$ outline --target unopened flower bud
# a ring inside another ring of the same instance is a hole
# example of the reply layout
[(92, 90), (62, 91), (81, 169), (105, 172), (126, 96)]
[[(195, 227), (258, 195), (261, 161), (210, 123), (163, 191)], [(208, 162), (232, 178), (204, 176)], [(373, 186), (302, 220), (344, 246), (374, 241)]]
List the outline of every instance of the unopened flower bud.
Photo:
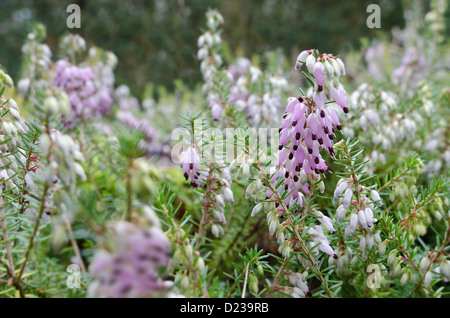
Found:
[(263, 205), (261, 202), (259, 203), (252, 209), (251, 216), (255, 216), (257, 214), (262, 210)]

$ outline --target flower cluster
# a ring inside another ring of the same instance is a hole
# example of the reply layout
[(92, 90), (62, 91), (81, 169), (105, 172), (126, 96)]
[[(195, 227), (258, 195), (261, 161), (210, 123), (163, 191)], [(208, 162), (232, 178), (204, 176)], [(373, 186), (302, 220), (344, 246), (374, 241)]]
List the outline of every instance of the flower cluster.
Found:
[(128, 87), (124, 85), (120, 85), (115, 92), (116, 98), (119, 105), (119, 109), (116, 114), (116, 118), (125, 126), (134, 130), (142, 132), (143, 138), (140, 143), (140, 147), (146, 151), (147, 155), (152, 155), (158, 153), (160, 150), (161, 146), (157, 143), (156, 132), (150, 123), (149, 119), (151, 118), (151, 109), (146, 108), (142, 111), (139, 101), (136, 97), (132, 96)]
[(430, 4), (431, 9), (425, 16), (425, 20), (428, 25), (429, 29), (432, 34), (431, 38), (435, 40), (438, 43), (443, 43), (446, 37), (445, 34), (446, 25), (445, 27), (445, 13), (448, 6), (448, 2), (444, 0), (432, 0)]
[[(66, 92), (71, 103), (72, 117), (83, 118), (94, 118), (100, 116), (109, 112), (113, 103), (113, 100), (108, 90), (98, 85), (99, 83), (92, 70), (90, 67), (80, 67), (72, 64), (66, 60), (60, 60), (56, 63), (56, 67), (54, 80), (55, 86), (60, 88)], [(71, 121), (67, 117), (67, 125), (72, 125)]]
[[(339, 180), (335, 189), (333, 201), (340, 204), (339, 205), (336, 211), (336, 217), (339, 222), (343, 221), (349, 211), (352, 210), (349, 222), (345, 229), (345, 237), (348, 239), (355, 231), (359, 227), (363, 234), (360, 239), (360, 248), (363, 254), (366, 255), (366, 250), (370, 250), (374, 244), (379, 245), (381, 242), (380, 233), (373, 230), (373, 226), (377, 221), (374, 217), (375, 204), (381, 206), (383, 203), (380, 196), (376, 190), (371, 189), (364, 187), (351, 177), (347, 179), (343, 178)], [(356, 200), (353, 200), (354, 195)]]
[(42, 42), (46, 35), (46, 31), (45, 26), (38, 24), (32, 32), (28, 34), (26, 42), (22, 47), (22, 51), (25, 61), (25, 66), (22, 70), (21, 79), (17, 85), (18, 90), (23, 94), (29, 93), (31, 88), (38, 84), (34, 82), (39, 79), (39, 77), (49, 70), (52, 62), (52, 53), (48, 45)]
[(288, 275), (288, 279), (290, 283), (294, 286), (291, 292), (292, 297), (295, 298), (303, 298), (306, 296), (310, 297), (313, 295), (312, 294), (309, 289), (306, 279), (308, 272), (304, 272), (303, 274), (297, 273), (289, 273)]
[(57, 130), (53, 130), (48, 133), (42, 134), (40, 138), (40, 148), (42, 152), (49, 160), (48, 164), (43, 171), (44, 180), (47, 185), (51, 185), (55, 183), (56, 180), (60, 180), (64, 186), (73, 191), (78, 177), (82, 181), (86, 180), (86, 175), (83, 168), (80, 163), (84, 162), (84, 156), (80, 151), (80, 145), (68, 135), (63, 134)]
[[(355, 119), (359, 117), (359, 120), (353, 120), (350, 124), (343, 128), (344, 134), (351, 138), (355, 137), (355, 133), (357, 129), (361, 129), (365, 132), (359, 136), (360, 140), (364, 143), (373, 145), (372, 151), (367, 159), (371, 159), (366, 167), (366, 171), (370, 171), (374, 164), (379, 163), (384, 164), (386, 161), (386, 153), (390, 150), (396, 149), (397, 145), (405, 141), (412, 141), (415, 137), (418, 125), (423, 124), (424, 120), (422, 113), (429, 113), (432, 107), (430, 101), (425, 97), (421, 99), (422, 108), (414, 109), (410, 109), (403, 113), (399, 113), (399, 106), (396, 101), (396, 96), (392, 93), (381, 90), (375, 91), (374, 88), (366, 83), (362, 83), (351, 95), (349, 99), (349, 103), (350, 115)], [(423, 88), (422, 92), (424, 97), (426, 95)]]
[[(438, 175), (447, 171), (450, 166), (450, 142), (448, 137), (450, 133), (450, 127), (444, 112), (444, 115), (437, 118), (435, 122), (437, 127), (433, 130), (429, 136), (426, 136), (419, 146), (429, 154), (439, 154), (433, 156), (427, 161), (423, 170), (427, 175), (432, 176)], [(450, 89), (445, 87), (441, 93), (439, 102), (436, 108), (447, 109), (450, 102)]]
[(205, 174), (200, 170), (201, 166), (201, 162), (200, 157), (196, 148), (192, 146), (184, 150), (181, 153), (179, 157), (179, 161), (183, 170), (184, 176), (186, 180), (190, 180), (190, 183), (193, 187), (204, 186), (204, 182), (206, 178)]
[(393, 79), (394, 83), (405, 83), (410, 82), (409, 89), (415, 87), (420, 80), (424, 79), (427, 75), (428, 68), (425, 57), (421, 51), (414, 47), (410, 47), (406, 49), (402, 59), (401, 64), (398, 68), (393, 71), (391, 75)]
[(235, 106), (238, 111), (245, 111), (248, 122), (254, 127), (271, 127), (278, 118), (278, 112), (281, 106), (281, 100), (282, 92), (287, 88), (287, 82), (283, 77), (267, 75), (258, 68), (252, 65), (249, 59), (243, 58), (239, 58), (236, 62), (228, 68), (228, 72), (231, 82), (230, 93), (228, 99), (228, 103)]
[[(337, 62), (333, 56), (328, 54), (319, 55), (317, 51), (311, 50), (300, 53), (295, 69), (303, 68), (306, 72), (314, 72), (315, 83), (313, 97), (309, 98), (305, 96), (289, 99), (279, 131), (279, 149), (277, 166), (271, 167), (268, 182), (272, 185), (266, 188), (266, 200), (273, 200), (272, 202), (258, 203), (251, 213), (255, 215), (264, 208), (267, 212), (267, 220), (270, 235), (276, 235), (279, 246), (278, 252), (287, 260), (292, 251), (303, 251), (308, 250), (308, 258), (297, 253), (298, 261), (306, 268), (312, 265), (311, 261), (319, 256), (319, 252), (323, 252), (334, 258), (338, 257), (336, 253), (331, 246), (320, 225), (312, 225), (305, 229), (298, 229), (307, 235), (306, 245), (302, 242), (297, 233), (294, 238), (288, 228), (291, 221), (282, 222), (282, 218), (286, 217), (287, 209), (295, 211), (295, 206), (303, 206), (304, 196), (310, 194), (310, 186), (308, 182), (313, 182), (322, 193), (324, 189), (324, 183), (320, 175), (329, 170), (320, 153), (320, 148), (324, 148), (334, 157), (333, 141), (335, 129), (342, 129), (338, 116), (339, 108), (332, 107), (333, 102), (325, 104), (332, 94), (336, 98), (335, 102), (347, 113), (345, 92), (337, 78), (346, 72), (342, 62)], [(331, 233), (335, 232), (331, 219), (319, 211), (312, 209), (307, 214), (314, 214), (316, 219)], [(247, 190), (252, 186), (251, 195), (257, 197), (261, 187), (254, 181)], [(325, 74), (325, 64), (334, 71)], [(281, 197), (284, 202), (280, 205)], [(337, 66), (335, 70), (332, 65)]]
[[(19, 192), (16, 184), (20, 184), (18, 176), (19, 167), (17, 164), (13, 154), (17, 153), (18, 158), (19, 157), (22, 164), (25, 162), (26, 158), (21, 152), (17, 152), (18, 148), (23, 145), (20, 135), (25, 133), (27, 128), (22, 117), (21, 117), (18, 105), (14, 99), (0, 96), (0, 150), (2, 167), (0, 171), (0, 177), (9, 189), (10, 188), (15, 192)], [(30, 187), (34, 186), (30, 175), (25, 180)]]
[[(335, 129), (342, 129), (338, 115), (338, 109), (329, 104), (324, 104), (331, 95), (346, 113), (348, 111), (345, 93), (337, 78), (346, 72), (342, 61), (328, 54), (319, 55), (317, 51), (310, 50), (301, 52), (295, 69), (299, 69), (303, 65), (314, 74), (315, 82), (315, 90), (312, 98), (304, 97), (290, 98), (279, 130), (280, 134), (278, 164), (281, 168), (271, 177), (273, 182), (280, 176), (284, 177), (284, 187), (290, 193), (285, 200), (286, 205), (290, 206), (292, 199), (297, 199), (297, 204), (302, 205), (302, 196), (299, 191), (302, 190), (305, 194), (309, 193), (308, 177), (315, 179), (329, 169), (320, 153), (320, 148), (325, 149), (330, 155), (334, 156), (333, 142)], [(268, 197), (273, 194), (269, 190)]]
[(203, 91), (207, 96), (208, 103), (212, 113), (213, 120), (219, 120), (223, 110), (223, 105), (221, 104), (219, 95), (216, 88), (217, 74), (218, 71), (223, 62), (222, 58), (218, 52), (222, 41), (220, 35), (219, 27), (224, 21), (222, 16), (218, 11), (213, 10), (206, 12), (208, 30), (198, 38), (198, 44), (199, 49), (197, 57), (201, 62), (200, 68), (205, 82), (203, 86)]
[(424, 150), (431, 153), (437, 150), (442, 154), (439, 157), (433, 160), (428, 161), (424, 168), (424, 172), (431, 176), (437, 175), (441, 172), (450, 167), (450, 144), (445, 132), (449, 128), (440, 127), (434, 131), (431, 135), (430, 140), (424, 148)]
[[(331, 247), (329, 242), (323, 231), (321, 226), (316, 225), (308, 229), (307, 234), (311, 235), (312, 241), (308, 242), (308, 247), (310, 251), (315, 255), (317, 251), (324, 252), (335, 259), (339, 258), (335, 252)], [(331, 224), (332, 233), (336, 232), (335, 231)], [(326, 216), (322, 216), (320, 220), (326, 218)], [(328, 217), (327, 222), (331, 223)]]
[(314, 77), (314, 90), (315, 88), (313, 99), (320, 111), (324, 107), (327, 98), (332, 98), (343, 110), (346, 114), (348, 111), (345, 90), (339, 80), (340, 77), (346, 75), (346, 72), (344, 64), (341, 59), (330, 54), (321, 54), (316, 50), (308, 50), (300, 53), (297, 59), (295, 69), (298, 70), (306, 68)]
[(112, 251), (103, 250), (99, 250), (96, 254), (90, 266), (90, 271), (93, 281), (90, 286), (89, 293), (89, 297), (123, 298), (126, 297), (155, 297), (164, 295), (167, 291), (167, 284), (158, 276), (160, 269), (168, 266), (170, 262), (170, 244), (167, 238), (159, 228), (155, 226), (148, 229), (126, 222), (120, 221), (115, 226), (115, 231), (116, 235)]
[(67, 58), (71, 58), (73, 61), (76, 57), (76, 55), (80, 54), (86, 50), (86, 42), (84, 38), (77, 34), (68, 34), (60, 38), (59, 45), (59, 50), (60, 56), (66, 57)]

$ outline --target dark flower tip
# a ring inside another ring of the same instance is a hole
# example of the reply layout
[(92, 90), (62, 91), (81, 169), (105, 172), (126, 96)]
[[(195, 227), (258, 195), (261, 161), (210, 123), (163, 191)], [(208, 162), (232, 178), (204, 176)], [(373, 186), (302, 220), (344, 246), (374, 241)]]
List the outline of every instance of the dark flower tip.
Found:
[(333, 257), (334, 259), (338, 259), (338, 258), (337, 254), (334, 254)]

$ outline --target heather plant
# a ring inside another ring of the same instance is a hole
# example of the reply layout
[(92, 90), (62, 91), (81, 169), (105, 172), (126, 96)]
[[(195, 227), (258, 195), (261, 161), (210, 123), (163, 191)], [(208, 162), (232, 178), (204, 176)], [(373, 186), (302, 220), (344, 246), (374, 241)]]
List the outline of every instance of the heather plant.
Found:
[[(449, 254), (450, 230), (448, 112), (450, 108), (449, 72), (439, 71), (448, 52), (442, 27), (445, 3), (434, 0), (421, 28), (409, 22), (404, 30), (396, 33), (392, 43), (379, 40), (370, 44), (366, 51), (339, 55), (312, 48), (300, 49), (287, 69), (283, 61), (289, 60), (277, 51), (263, 56), (235, 57), (229, 53), (221, 29), (227, 22), (216, 9), (206, 12), (206, 28), (199, 32), (197, 58), (204, 82), (194, 90), (177, 80), (174, 94), (148, 83), (144, 93), (132, 92), (127, 84), (116, 83), (115, 68), (119, 61), (114, 54), (69, 33), (60, 39), (57, 52), (52, 53), (45, 43), (45, 27), (36, 25), (24, 41), (21, 77), (16, 86), (10, 76), (0, 69), (0, 238), (0, 295), (6, 297), (202, 297), (222, 298), (444, 297), (449, 295), (450, 265)], [(400, 42), (401, 50), (388, 64), (378, 58), (379, 51), (393, 52)], [(433, 41), (423, 40), (433, 33)]]

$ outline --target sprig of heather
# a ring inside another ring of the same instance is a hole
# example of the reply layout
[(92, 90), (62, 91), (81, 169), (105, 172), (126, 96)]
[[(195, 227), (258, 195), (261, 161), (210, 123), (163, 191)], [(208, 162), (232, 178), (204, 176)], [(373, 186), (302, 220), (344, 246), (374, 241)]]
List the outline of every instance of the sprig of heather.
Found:
[(67, 58), (71, 60), (71, 62), (75, 64), (77, 61), (77, 57), (85, 51), (87, 47), (86, 42), (84, 38), (77, 34), (68, 34), (61, 37), (59, 41), (58, 50), (59, 48), (59, 54), (61, 58)]
[[(29, 240), (24, 254), (24, 258), (17, 276), (17, 281), (20, 283), (30, 256), (30, 252), (34, 245), (35, 238), (39, 230), (39, 226), (44, 213), (51, 214), (53, 210), (58, 211), (59, 215), (64, 218), (71, 214), (72, 210), (66, 205), (68, 201), (61, 197), (66, 192), (73, 192), (75, 187), (77, 177), (85, 181), (86, 177), (83, 167), (80, 164), (84, 159), (75, 141), (69, 136), (63, 134), (56, 130), (50, 128), (50, 114), (44, 114), (44, 121), (42, 129), (42, 133), (39, 137), (39, 146), (43, 164), (42, 167), (37, 167), (37, 177), (43, 185), (42, 193), (40, 195), (40, 204)], [(52, 239), (59, 239), (60, 237), (56, 235)], [(53, 199), (56, 193), (56, 200)], [(68, 224), (64, 223), (64, 228)]]
[(205, 224), (210, 223), (212, 232), (215, 237), (225, 234), (222, 225), (227, 222), (224, 212), (226, 203), (234, 203), (234, 197), (231, 187), (231, 180), (230, 169), (223, 163), (223, 141), (220, 136), (208, 132), (207, 127), (203, 120), (199, 118), (199, 114), (187, 120), (189, 124), (185, 126), (189, 129), (185, 131), (187, 136), (184, 141), (186, 143), (178, 155), (178, 161), (183, 169), (185, 179), (190, 181), (191, 186), (205, 188), (204, 193), (199, 192), (204, 206), (198, 232), (200, 238)]
[[(331, 246), (320, 225), (313, 225), (312, 221), (306, 222), (304, 218), (299, 222), (294, 215), (298, 208), (303, 207), (301, 216), (316, 219), (332, 233), (335, 232), (331, 219), (320, 211), (310, 208), (313, 188), (317, 185), (320, 191), (324, 190), (320, 177), (329, 170), (318, 149), (323, 148), (334, 156), (333, 142), (335, 129), (342, 129), (338, 116), (338, 109), (331, 106), (336, 102), (344, 112), (348, 112), (345, 90), (339, 82), (338, 78), (345, 73), (345, 68), (341, 60), (337, 61), (334, 56), (327, 54), (320, 54), (315, 50), (301, 52), (296, 63), (296, 70), (302, 69), (304, 74), (314, 87), (313, 98), (304, 96), (289, 99), (279, 131), (279, 150), (276, 167), (272, 167), (268, 177), (262, 173), (265, 169), (260, 159), (260, 154), (247, 152), (246, 156), (252, 158), (250, 164), (255, 163), (260, 172), (258, 176), (262, 181), (262, 186), (256, 181), (248, 187), (253, 187), (253, 193), (259, 196), (261, 192), (265, 191), (265, 202), (258, 203), (252, 211), (252, 216), (264, 209), (266, 211), (270, 235), (276, 235), (279, 245), (279, 251), (285, 259), (289, 259), (292, 252), (299, 251), (298, 260), (306, 268), (313, 267), (328, 296), (333, 296), (321, 273), (317, 261), (320, 251), (335, 258), (339, 257)], [(241, 162), (241, 166), (248, 166), (248, 162)], [(299, 291), (295, 295), (300, 296), (303, 294)], [(280, 220), (286, 218), (285, 223)]]
[[(341, 60), (329, 54), (320, 54), (314, 49), (300, 53), (296, 66), (297, 71), (302, 69), (306, 77), (311, 80), (311, 74), (314, 73), (314, 93), (312, 98), (301, 96), (297, 98), (290, 98), (279, 131), (280, 137), (279, 146), (278, 165), (279, 169), (272, 169), (272, 183), (282, 175), (284, 179), (284, 190), (290, 193), (285, 200), (285, 204), (289, 207), (292, 200), (296, 198), (296, 204), (302, 206), (304, 196), (301, 192), (308, 194), (309, 188), (308, 179), (317, 180), (319, 175), (330, 171), (320, 153), (321, 148), (325, 149), (330, 155), (334, 157), (333, 140), (335, 136), (335, 129), (342, 130), (336, 107), (334, 109), (331, 97), (342, 108), (344, 112), (348, 112), (345, 90), (339, 82), (338, 78), (345, 73), (345, 67)], [(269, 190), (266, 197), (271, 197), (273, 193)]]
[[(448, 274), (449, 264), (448, 259), (443, 252), (450, 241), (448, 240), (450, 233), (450, 217), (448, 213), (443, 215), (444, 227), (445, 232), (439, 245), (426, 251), (420, 251), (416, 248), (412, 249), (412, 242), (416, 238), (406, 234), (410, 232), (410, 226), (402, 220), (396, 222), (395, 217), (385, 214), (381, 220), (380, 224), (388, 234), (389, 242), (393, 247), (388, 256), (387, 263), (389, 267), (389, 274), (391, 278), (400, 278), (400, 284), (409, 289), (408, 293), (410, 298), (420, 292), (424, 296), (434, 295), (440, 291), (434, 291), (432, 285), (441, 280), (448, 281)], [(444, 185), (438, 182), (430, 186), (435, 189), (430, 189), (430, 194), (420, 202), (413, 208), (416, 212), (412, 212), (415, 218), (418, 206), (423, 206), (429, 203), (435, 193), (436, 187), (441, 187)]]
[(70, 119), (65, 117), (65, 125), (72, 128), (77, 118), (87, 119), (92, 118), (97, 118), (109, 112), (112, 106), (113, 100), (108, 90), (98, 86), (97, 80), (91, 68), (87, 67), (80, 67), (72, 64), (66, 60), (60, 60), (56, 63), (56, 67), (54, 81), (55, 86), (63, 90), (69, 97), (71, 108), (71, 114)]
[(18, 91), (25, 95), (32, 93), (33, 88), (42, 86), (41, 76), (49, 70), (52, 62), (52, 53), (48, 45), (44, 43), (42, 43), (46, 36), (46, 29), (44, 25), (38, 24), (27, 36), (26, 41), (22, 47), (22, 52), (24, 61), (22, 65), (21, 78), (17, 84)]
[[(12, 190), (14, 194), (18, 194), (20, 190), (16, 185), (20, 183), (19, 178), (19, 166), (16, 160), (15, 155), (17, 155), (21, 163), (25, 162), (26, 157), (17, 149), (23, 145), (21, 134), (25, 134), (28, 129), (23, 118), (21, 117), (19, 108), (15, 100), (2, 95), (0, 94), (0, 147), (2, 167), (0, 173), (0, 178), (6, 186), (7, 188)], [(31, 175), (25, 176), (31, 188), (34, 184)], [(4, 88), (0, 91), (3, 92)]]
[(208, 291), (205, 285), (205, 281), (207, 276), (207, 268), (205, 265), (205, 261), (193, 239), (189, 234), (189, 230), (187, 226), (189, 219), (188, 213), (185, 213), (180, 220), (176, 216), (180, 209), (180, 205), (174, 207), (173, 203), (176, 197), (167, 190), (163, 189), (162, 191), (158, 192), (155, 201), (155, 209), (167, 228), (165, 234), (171, 243), (173, 252), (172, 261), (167, 271), (174, 277), (174, 284), (180, 288), (183, 295), (190, 297), (195, 297), (199, 295), (205, 297), (209, 297)]
[(151, 109), (147, 109), (141, 110), (141, 106), (138, 99), (131, 95), (129, 88), (125, 85), (120, 85), (115, 91), (116, 99), (120, 109), (116, 112), (115, 117), (125, 126), (135, 131), (141, 132), (143, 137), (140, 143), (139, 147), (145, 150), (147, 155), (150, 156), (161, 153), (161, 145), (157, 137), (156, 131), (151, 123)]
[(431, 38), (439, 44), (444, 42), (445, 38), (445, 13), (449, 4), (443, 0), (432, 0), (430, 4), (430, 10), (425, 16), (425, 21), (429, 30), (431, 34)]
[(405, 106), (398, 104), (398, 97), (394, 93), (381, 90), (377, 90), (372, 86), (364, 83), (351, 95), (349, 104), (350, 116), (343, 130), (344, 134), (351, 138), (357, 137), (366, 147), (370, 153), (366, 153), (366, 159), (371, 159), (365, 167), (365, 172), (374, 173), (377, 164), (386, 164), (386, 159), (390, 153), (394, 152), (399, 156), (405, 156), (407, 150), (399, 146), (403, 144), (409, 145), (408, 150), (412, 147), (418, 149), (420, 145), (416, 141), (419, 127), (425, 124), (434, 108), (431, 98), (428, 85), (423, 85), (417, 95), (411, 100), (411, 104)]
[(425, 164), (424, 171), (429, 177), (442, 175), (449, 171), (450, 163), (450, 126), (447, 119), (448, 110), (450, 105), (450, 91), (448, 88), (444, 88), (441, 93), (434, 109), (441, 111), (435, 111), (432, 118), (429, 122), (434, 130), (428, 135), (423, 136), (421, 139), (421, 147), (424, 151), (427, 159)]
[(363, 152), (360, 149), (354, 150), (357, 141), (349, 143), (343, 140), (335, 146), (339, 154), (340, 161), (348, 167), (349, 173), (341, 178), (337, 184), (334, 192), (333, 203), (339, 203), (336, 213), (336, 218), (338, 222), (342, 222), (346, 217), (350, 210), (349, 222), (345, 228), (345, 239), (350, 239), (350, 236), (359, 228), (361, 232), (360, 242), (359, 246), (362, 253), (363, 260), (367, 258), (367, 251), (381, 244), (380, 232), (374, 229), (374, 225), (379, 221), (373, 216), (377, 206), (382, 207), (383, 201), (377, 191), (371, 187), (365, 187), (361, 181), (364, 177), (364, 173), (358, 173), (364, 164), (357, 162), (357, 158)]
[(222, 58), (219, 52), (222, 41), (220, 36), (221, 32), (220, 27), (224, 22), (222, 15), (217, 10), (210, 10), (206, 13), (207, 23), (206, 21), (207, 30), (198, 38), (198, 45), (199, 49), (197, 55), (198, 60), (201, 61), (200, 68), (205, 82), (202, 88), (203, 93), (207, 95), (208, 104), (211, 109), (213, 119), (217, 121), (222, 115), (224, 108), (223, 102), (221, 99), (219, 89), (220, 83), (221, 79), (218, 73), (223, 62)]

